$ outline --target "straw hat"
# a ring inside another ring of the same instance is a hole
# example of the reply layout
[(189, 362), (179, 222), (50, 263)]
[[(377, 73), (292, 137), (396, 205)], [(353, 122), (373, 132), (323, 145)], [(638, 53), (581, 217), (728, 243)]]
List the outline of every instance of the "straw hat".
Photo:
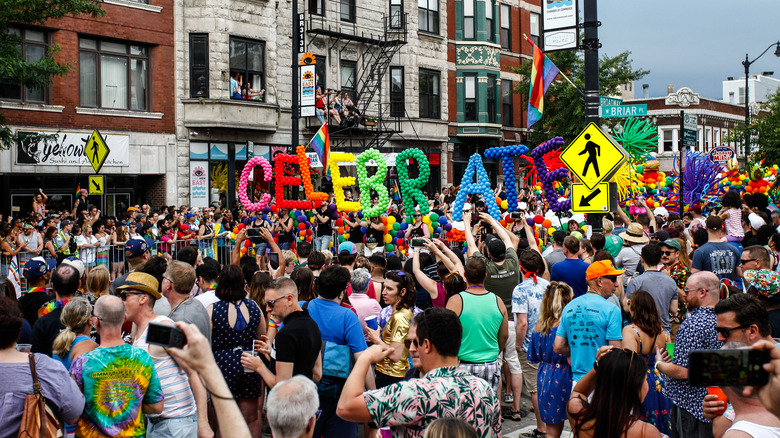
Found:
[(642, 244), (646, 243), (650, 240), (645, 233), (642, 226), (638, 223), (633, 223), (629, 224), (626, 231), (619, 234), (619, 236), (625, 241), (633, 243)]

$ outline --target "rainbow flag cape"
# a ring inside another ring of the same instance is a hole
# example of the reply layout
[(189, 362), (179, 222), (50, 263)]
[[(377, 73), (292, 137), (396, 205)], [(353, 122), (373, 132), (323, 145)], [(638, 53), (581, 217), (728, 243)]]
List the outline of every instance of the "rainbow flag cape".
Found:
[(542, 118), (544, 105), (544, 94), (552, 82), (560, 71), (549, 59), (532, 41), (528, 40), (533, 49), (533, 60), (532, 64), (529, 96), (527, 129)]
[(324, 168), (323, 171), (323, 175), (329, 175), (330, 171), (327, 162), (328, 157), (330, 150), (330, 144), (327, 124), (325, 122), (310, 141), (310, 146), (317, 154)]

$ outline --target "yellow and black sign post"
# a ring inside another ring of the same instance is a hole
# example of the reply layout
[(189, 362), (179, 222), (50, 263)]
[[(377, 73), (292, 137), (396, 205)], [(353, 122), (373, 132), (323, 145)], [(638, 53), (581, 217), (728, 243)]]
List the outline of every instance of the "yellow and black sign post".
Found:
[(104, 195), (105, 191), (105, 180), (103, 175), (98, 175), (110, 151), (104, 139), (98, 130), (94, 130), (87, 143), (84, 150), (84, 154), (92, 166), (96, 174), (89, 176), (89, 195)]

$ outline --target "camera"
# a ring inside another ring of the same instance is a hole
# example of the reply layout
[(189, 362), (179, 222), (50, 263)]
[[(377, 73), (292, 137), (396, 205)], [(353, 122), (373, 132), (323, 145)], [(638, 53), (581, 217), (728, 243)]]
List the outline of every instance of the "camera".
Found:
[(424, 241), (423, 239), (415, 238), (416, 239), (412, 239), (411, 244), (412, 247), (423, 247), (424, 245)]
[(249, 237), (260, 237), (261, 235), (260, 229), (258, 228), (247, 228), (246, 231), (246, 236)]
[(151, 322), (149, 324), (147, 335), (147, 343), (167, 347), (182, 348), (186, 343), (186, 338), (183, 332), (178, 327), (170, 325)]
[(522, 219), (523, 217), (523, 213), (521, 212), (511, 212), (510, 214), (510, 218), (515, 219)]

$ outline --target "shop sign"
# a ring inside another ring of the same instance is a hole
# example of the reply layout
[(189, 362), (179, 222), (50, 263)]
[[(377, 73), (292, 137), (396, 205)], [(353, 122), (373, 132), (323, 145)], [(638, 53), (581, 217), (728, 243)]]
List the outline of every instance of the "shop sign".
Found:
[[(93, 167), (85, 152), (92, 136), (92, 132), (28, 132), (18, 131), (21, 140), (17, 142), (16, 164), (25, 165), (56, 166), (84, 166)], [(102, 166), (107, 167), (122, 167), (129, 166), (129, 135), (114, 135), (110, 134), (103, 137), (108, 151)], [(37, 142), (25, 140), (25, 134), (29, 135), (46, 134), (55, 134), (54, 140), (46, 141), (42, 140)]]
[(209, 197), (208, 168), (208, 161), (190, 161), (190, 206), (202, 208), (209, 206), (208, 195)]

